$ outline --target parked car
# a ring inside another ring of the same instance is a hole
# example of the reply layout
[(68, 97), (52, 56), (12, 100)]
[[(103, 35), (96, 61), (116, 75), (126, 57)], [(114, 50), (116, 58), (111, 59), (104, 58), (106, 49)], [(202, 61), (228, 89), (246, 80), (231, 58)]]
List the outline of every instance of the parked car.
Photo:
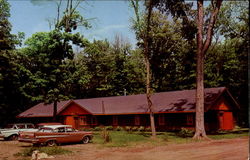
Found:
[(34, 124), (30, 123), (17, 123), (13, 124), (8, 124), (4, 129), (0, 129), (0, 138), (3, 138), (5, 140), (16, 140), (18, 139), (18, 135), (20, 131), (33, 132), (37, 131), (39, 129), (35, 129), (35, 128)]
[(71, 125), (47, 125), (49, 126), (44, 126), (41, 128), (36, 132), (20, 132), (18, 140), (20, 141), (18, 142), (24, 142), (31, 143), (34, 145), (40, 145), (55, 146), (59, 144), (66, 143), (75, 143), (80, 142), (85, 144), (90, 142), (90, 141), (93, 137), (92, 132), (79, 131), (72, 128)]

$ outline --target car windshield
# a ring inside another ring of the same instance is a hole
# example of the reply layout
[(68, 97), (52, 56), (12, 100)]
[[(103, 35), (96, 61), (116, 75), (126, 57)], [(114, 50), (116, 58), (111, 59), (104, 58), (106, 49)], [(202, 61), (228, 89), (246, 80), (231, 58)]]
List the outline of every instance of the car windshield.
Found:
[(14, 125), (12, 124), (10, 124), (5, 127), (6, 128), (10, 129), (14, 127)]
[(25, 129), (25, 125), (23, 124), (18, 124), (16, 125), (18, 129)]

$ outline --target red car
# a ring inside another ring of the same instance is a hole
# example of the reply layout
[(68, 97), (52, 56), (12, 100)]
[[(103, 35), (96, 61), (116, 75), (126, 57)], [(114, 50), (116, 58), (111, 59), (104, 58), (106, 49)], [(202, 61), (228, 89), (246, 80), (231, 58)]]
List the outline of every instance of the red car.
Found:
[(90, 141), (93, 137), (92, 132), (79, 131), (74, 129), (69, 125), (47, 125), (49, 126), (44, 126), (40, 128), (37, 132), (20, 132), (19, 135), (19, 139), (18, 137), (19, 142), (22, 142), (33, 143), (33, 145), (42, 145), (53, 146), (64, 143), (73, 143), (80, 142), (85, 144), (90, 142)]

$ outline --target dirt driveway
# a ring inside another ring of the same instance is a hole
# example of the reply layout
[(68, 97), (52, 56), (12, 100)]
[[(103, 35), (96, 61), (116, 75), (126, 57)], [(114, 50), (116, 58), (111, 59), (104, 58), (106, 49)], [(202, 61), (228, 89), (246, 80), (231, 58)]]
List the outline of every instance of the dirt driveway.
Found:
[[(249, 137), (241, 137), (243, 138), (232, 139), (216, 140), (204, 142), (198, 142), (183, 144), (172, 144), (161, 146), (156, 147), (140, 146), (133, 147), (113, 148), (101, 148), (94, 144), (88, 144), (66, 145), (61, 147), (73, 151), (73, 153), (65, 155), (61, 155), (55, 156), (55, 160), (247, 160), (249, 151)], [(10, 142), (0, 141), (0, 160), (14, 160), (19, 158), (12, 156), (23, 148), (30, 146), (22, 143), (14, 142)]]

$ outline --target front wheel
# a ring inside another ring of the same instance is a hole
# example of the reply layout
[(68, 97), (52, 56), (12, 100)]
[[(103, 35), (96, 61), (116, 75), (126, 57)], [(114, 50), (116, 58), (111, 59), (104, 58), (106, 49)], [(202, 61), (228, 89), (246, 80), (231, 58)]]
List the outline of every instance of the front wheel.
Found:
[(15, 135), (12, 135), (7, 139), (11, 140), (15, 140), (13, 141), (18, 140), (18, 135), (14, 134)]
[(82, 143), (85, 144), (89, 143), (90, 139), (88, 136), (84, 136), (86, 137), (83, 137)]
[(47, 146), (52, 147), (53, 146), (57, 146), (57, 144), (55, 140), (51, 140), (47, 142)]

